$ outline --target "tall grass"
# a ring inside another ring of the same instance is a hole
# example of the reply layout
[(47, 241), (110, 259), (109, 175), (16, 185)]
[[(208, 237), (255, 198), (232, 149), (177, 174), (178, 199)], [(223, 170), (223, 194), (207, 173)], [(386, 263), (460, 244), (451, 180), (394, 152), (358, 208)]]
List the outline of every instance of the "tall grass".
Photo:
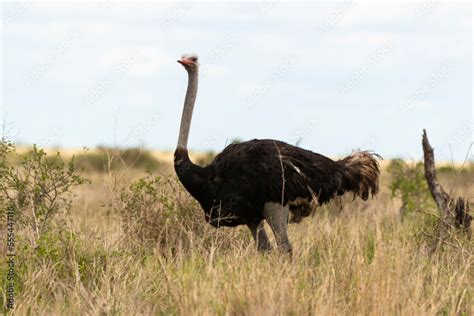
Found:
[[(289, 235), (294, 247), (293, 259), (277, 253), (262, 255), (256, 252), (250, 233), (246, 227), (215, 229), (204, 223), (204, 216), (198, 205), (173, 178), (160, 177), (158, 181), (151, 177), (132, 182), (144, 174), (135, 171), (119, 177), (98, 172), (87, 174), (94, 183), (75, 188), (76, 197), (71, 211), (60, 223), (67, 223), (45, 235), (34, 249), (26, 242), (32, 233), (27, 227), (17, 232), (17, 289), (15, 314), (127, 315), (131, 314), (188, 315), (344, 315), (360, 314), (365, 315), (474, 315), (474, 244), (460, 235), (456, 246), (445, 245), (431, 256), (428, 250), (431, 241), (422, 232), (433, 229), (433, 219), (425, 214), (416, 213), (402, 221), (398, 212), (401, 202), (391, 198), (385, 173), (382, 179), (382, 191), (377, 199), (367, 202), (346, 200), (342, 211), (334, 212), (332, 205), (322, 207), (315, 216), (290, 227)], [(143, 236), (139, 226), (127, 226), (127, 219), (141, 218), (147, 209), (158, 220)], [(458, 181), (456, 189), (472, 198), (474, 191), (468, 181)], [(127, 217), (127, 212), (135, 212), (132, 218)]]
[(172, 251), (156, 248), (141, 253), (122, 244), (120, 234), (108, 238), (93, 230), (62, 240), (58, 246), (62, 252), (55, 257), (24, 255), (22, 267), (23, 288), (18, 298), (17, 314), (61, 313), (88, 314), (116, 313), (125, 315), (135, 313), (158, 314), (261, 314), (265, 315), (286, 314), (368, 314), (372, 315), (391, 314), (426, 314), (471, 315), (473, 303), (472, 254), (463, 256), (456, 248), (446, 248), (430, 258), (424, 245), (417, 237), (418, 223), (401, 225), (396, 214), (383, 214), (372, 207), (365, 210), (358, 209), (359, 214), (351, 213), (336, 217), (324, 214), (291, 228), (290, 234), (296, 250), (292, 260), (275, 253), (265, 256), (257, 254), (245, 229), (226, 229), (214, 231), (204, 226), (198, 227), (214, 239), (210, 243), (205, 236), (197, 237), (190, 230), (187, 237), (193, 246)]

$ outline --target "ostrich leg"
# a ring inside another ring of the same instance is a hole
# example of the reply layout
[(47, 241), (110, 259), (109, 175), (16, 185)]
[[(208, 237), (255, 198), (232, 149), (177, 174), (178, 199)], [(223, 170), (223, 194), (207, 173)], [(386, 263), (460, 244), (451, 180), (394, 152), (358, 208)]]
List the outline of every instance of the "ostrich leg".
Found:
[(271, 251), (271, 246), (264, 228), (264, 222), (262, 221), (259, 223), (254, 223), (248, 224), (249, 229), (251, 230), (252, 234), (257, 246), (258, 251), (264, 252), (268, 252)]
[(282, 251), (291, 255), (292, 253), (292, 247), (288, 238), (287, 229), (288, 225), (289, 207), (287, 206), (285, 207), (277, 203), (267, 202), (264, 207), (263, 215), (265, 219), (271, 228), (275, 236), (276, 241), (278, 246)]

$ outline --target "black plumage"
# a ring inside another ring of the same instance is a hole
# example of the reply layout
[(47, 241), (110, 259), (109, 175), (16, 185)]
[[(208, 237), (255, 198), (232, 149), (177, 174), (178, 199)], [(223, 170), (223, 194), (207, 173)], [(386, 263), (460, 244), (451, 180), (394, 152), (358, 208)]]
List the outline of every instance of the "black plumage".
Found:
[(199, 65), (197, 56), (191, 55), (182, 57), (178, 62), (182, 64), (188, 73), (188, 83), (181, 122), (178, 143), (174, 159), (176, 173), (186, 189), (200, 204), (204, 211), (206, 221), (215, 227), (247, 225), (250, 229), (260, 251), (269, 251), (271, 247), (263, 225), (264, 218), (273, 231), (278, 245), (283, 251), (291, 253), (292, 248), (287, 235), (288, 220), (296, 222), (309, 215), (319, 205), (326, 203), (333, 197), (349, 192), (366, 200), (369, 196), (377, 193), (379, 172), (377, 155), (367, 152), (357, 152), (341, 160), (335, 161), (316, 153), (276, 140), (255, 140), (229, 145), (205, 168), (193, 164), (189, 158), (187, 147), (192, 114), (197, 94)]
[(262, 211), (266, 202), (289, 204), (292, 215), (296, 218), (311, 215), (308, 211), (301, 213), (303, 208), (308, 208), (314, 198), (320, 206), (336, 196), (351, 192), (365, 200), (372, 194), (377, 193), (379, 168), (374, 155), (368, 152), (357, 152), (339, 161), (334, 161), (322, 155), (276, 140), (255, 140), (229, 145), (206, 167), (197, 166), (190, 161), (186, 150), (177, 150), (175, 154), (175, 169), (180, 180), (188, 191), (201, 205), (205, 212), (206, 220), (214, 226), (233, 226), (258, 222), (264, 219)]

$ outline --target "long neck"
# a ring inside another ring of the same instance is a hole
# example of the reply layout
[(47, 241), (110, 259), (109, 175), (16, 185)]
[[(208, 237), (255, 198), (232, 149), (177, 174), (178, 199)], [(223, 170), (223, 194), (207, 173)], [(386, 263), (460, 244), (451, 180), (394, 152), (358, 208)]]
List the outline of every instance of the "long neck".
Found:
[(174, 165), (177, 175), (181, 182), (191, 195), (199, 201), (203, 207), (208, 208), (212, 201), (209, 194), (209, 184), (207, 180), (209, 178), (206, 169), (194, 164), (190, 159), (188, 153), (187, 146), (193, 110), (198, 88), (198, 76), (197, 71), (189, 73), (188, 86), (185, 99), (181, 122), (177, 147), (174, 156)]
[(185, 98), (183, 110), (180, 127), (177, 149), (187, 149), (188, 140), (193, 111), (194, 106), (197, 94), (198, 86), (198, 73), (197, 69), (194, 71), (188, 73), (188, 85)]

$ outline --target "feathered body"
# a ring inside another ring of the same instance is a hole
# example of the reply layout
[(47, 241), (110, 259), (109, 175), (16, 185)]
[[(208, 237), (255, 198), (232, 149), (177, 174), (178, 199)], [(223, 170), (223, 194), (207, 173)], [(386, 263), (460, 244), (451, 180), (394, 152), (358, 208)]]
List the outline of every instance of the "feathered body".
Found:
[(269, 251), (271, 246), (263, 225), (263, 219), (267, 222), (274, 233), (277, 244), (284, 252), (291, 253), (292, 249), (287, 233), (288, 220), (297, 222), (311, 214), (315, 207), (325, 203), (335, 196), (351, 192), (365, 200), (372, 194), (377, 193), (379, 170), (376, 155), (366, 152), (357, 152), (341, 160), (335, 161), (316, 153), (276, 140), (253, 140), (228, 146), (206, 167), (197, 166), (190, 161), (187, 146), (193, 110), (198, 90), (198, 73), (199, 65), (197, 56), (185, 55), (178, 61), (188, 72), (188, 84), (184, 104), (177, 147), (174, 160), (175, 169), (180, 180), (186, 189), (202, 206), (207, 222), (216, 227), (223, 226), (235, 226), (245, 224), (249, 227), (257, 244), (257, 248), (262, 251)]
[(175, 154), (175, 168), (180, 180), (188, 191), (202, 206), (207, 221), (214, 226), (234, 226), (259, 222), (264, 219), (262, 212), (267, 201), (289, 205), (293, 220), (298, 221), (303, 217), (310, 215), (314, 204), (321, 205), (338, 195), (351, 192), (365, 200), (378, 191), (378, 163), (373, 154), (366, 152), (357, 152), (339, 161), (334, 161), (322, 155), (276, 140), (258, 140), (253, 140), (227, 146), (207, 167), (196, 166), (190, 161), (186, 151), (178, 149)]

